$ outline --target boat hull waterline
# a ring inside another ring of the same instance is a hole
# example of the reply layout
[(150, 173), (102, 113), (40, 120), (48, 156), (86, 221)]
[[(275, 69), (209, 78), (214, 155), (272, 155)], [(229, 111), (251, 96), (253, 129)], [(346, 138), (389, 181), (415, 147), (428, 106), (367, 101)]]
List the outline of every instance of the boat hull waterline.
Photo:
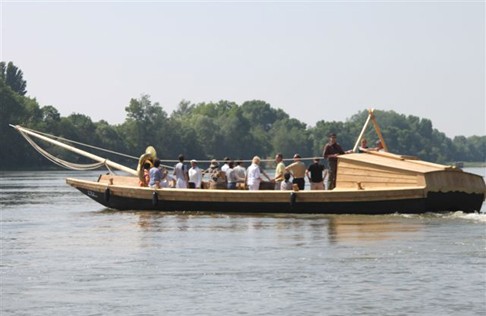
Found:
[(176, 189), (163, 189), (141, 188), (127, 186), (107, 185), (103, 183), (68, 178), (66, 182), (97, 202), (108, 208), (118, 210), (180, 212), (180, 211), (197, 212), (228, 213), (280, 213), (321, 214), (384, 214), (399, 213), (416, 214), (428, 212), (444, 212), (457, 211), (470, 212), (479, 211), (484, 200), (484, 194), (457, 192), (429, 192), (424, 188), (408, 188), (358, 191), (354, 190), (326, 191), (247, 191)]

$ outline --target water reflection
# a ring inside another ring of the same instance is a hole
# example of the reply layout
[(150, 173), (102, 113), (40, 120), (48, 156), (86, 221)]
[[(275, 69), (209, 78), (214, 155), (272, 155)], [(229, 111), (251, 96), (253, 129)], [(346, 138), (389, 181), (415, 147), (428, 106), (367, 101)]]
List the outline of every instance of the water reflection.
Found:
[(334, 216), (329, 223), (329, 234), (331, 242), (356, 242), (377, 241), (389, 239), (394, 239), (402, 237), (412, 232), (414, 239), (418, 237), (417, 233), (421, 231), (424, 227), (423, 223), (392, 216)]
[[(360, 215), (298, 215), (294, 214), (284, 215), (264, 214), (260, 215), (252, 214), (215, 214), (186, 212), (182, 213), (158, 212), (130, 212), (142, 234), (172, 232), (180, 232), (193, 233), (198, 232), (228, 234), (239, 233), (250, 237), (254, 232), (267, 233), (281, 241), (293, 241), (296, 246), (303, 246), (309, 241), (320, 241), (332, 244), (344, 243), (349, 244), (354, 244), (404, 238), (419, 238), (424, 227), (423, 218), (419, 217), (413, 218), (397, 215), (372, 216)], [(123, 212), (104, 210), (102, 214), (128, 214)]]

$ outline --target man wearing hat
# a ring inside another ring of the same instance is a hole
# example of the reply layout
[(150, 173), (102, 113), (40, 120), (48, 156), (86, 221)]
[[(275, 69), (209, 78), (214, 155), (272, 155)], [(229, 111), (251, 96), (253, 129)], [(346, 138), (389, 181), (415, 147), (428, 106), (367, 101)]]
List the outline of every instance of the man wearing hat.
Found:
[(285, 168), (285, 171), (289, 172), (292, 174), (293, 178), (292, 182), (298, 185), (299, 189), (300, 190), (304, 190), (305, 186), (305, 176), (306, 168), (305, 164), (301, 161), (301, 157), (299, 154), (295, 154), (293, 158), (294, 162)]
[(189, 178), (189, 188), (194, 188), (199, 189), (201, 188), (202, 176), (202, 171), (198, 166), (198, 162), (194, 159), (190, 161), (191, 165), (191, 167), (188, 172)]
[[(219, 168), (219, 164), (217, 160), (216, 159), (212, 159), (210, 163), (210, 164), (209, 168), (204, 170), (203, 173), (204, 174), (208, 174), (210, 178), (211, 180), (214, 172), (214, 176), (217, 177), (217, 173), (220, 171)], [(215, 179), (214, 179), (215, 181), (217, 180)]]
[(216, 185), (218, 183), (225, 183), (226, 181), (226, 174), (220, 170), (218, 161), (214, 159), (212, 159), (210, 165), (210, 167), (204, 171), (204, 173), (208, 173), (210, 178), (210, 182), (212, 185)]
[(337, 159), (338, 155), (345, 154), (345, 153), (341, 146), (337, 143), (336, 138), (337, 138), (335, 133), (331, 133), (329, 136), (329, 142), (324, 146), (323, 153), (323, 157), (328, 160), (329, 172), (329, 182), (328, 186), (329, 190), (334, 189), (336, 184), (337, 164)]

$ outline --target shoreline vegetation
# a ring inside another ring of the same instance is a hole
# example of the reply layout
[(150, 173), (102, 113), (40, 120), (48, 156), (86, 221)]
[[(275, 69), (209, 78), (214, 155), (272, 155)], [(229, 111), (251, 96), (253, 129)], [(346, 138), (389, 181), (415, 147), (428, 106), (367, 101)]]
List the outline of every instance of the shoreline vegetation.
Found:
[[(298, 153), (303, 157), (321, 157), (323, 148), (330, 133), (337, 133), (339, 144), (346, 150), (352, 149), (369, 114), (365, 108), (344, 121), (326, 121), (327, 108), (323, 108), (320, 120), (313, 127), (291, 117), (284, 111), (262, 100), (250, 100), (239, 104), (226, 100), (196, 103), (184, 100), (179, 103), (178, 108), (169, 114), (158, 102), (152, 102), (148, 94), (129, 100), (128, 105), (119, 105), (126, 111), (126, 119), (122, 124), (111, 125), (103, 120), (94, 123), (89, 116), (78, 113), (63, 117), (53, 105), (39, 105), (34, 96), (26, 96), (27, 84), (20, 69), (12, 63), (0, 62), (0, 147), (9, 149), (0, 151), (0, 170), (50, 170), (53, 164), (36, 152), (10, 124), (21, 126), (86, 144), (137, 157), (144, 153), (147, 146), (153, 146), (157, 151), (157, 156), (164, 160), (174, 160), (183, 153), (187, 161), (192, 159), (205, 160), (230, 158), (248, 160), (256, 155), (271, 159), (281, 152), (286, 160)], [(375, 115), (390, 152), (414, 156), (422, 160), (443, 164), (462, 162), (465, 167), (486, 166), (486, 136), (456, 136), (452, 139), (433, 127), (432, 120), (388, 111), (374, 110)], [(39, 145), (59, 158), (75, 163), (85, 163), (92, 162), (59, 149), (51, 148), (40, 141)], [(92, 152), (122, 164), (131, 166), (136, 165), (133, 159), (116, 157), (110, 154)], [(364, 136), (372, 148), (378, 138), (372, 128), (368, 128)]]
[(464, 168), (486, 168), (486, 162), (463, 162)]

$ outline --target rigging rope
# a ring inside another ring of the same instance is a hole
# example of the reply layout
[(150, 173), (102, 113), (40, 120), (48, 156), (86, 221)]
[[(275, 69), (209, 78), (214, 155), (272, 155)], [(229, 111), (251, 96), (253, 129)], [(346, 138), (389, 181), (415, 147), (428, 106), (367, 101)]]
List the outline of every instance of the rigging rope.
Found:
[(68, 169), (75, 170), (79, 171), (94, 170), (107, 165), (103, 162), (99, 162), (90, 164), (82, 164), (72, 163), (61, 159), (49, 153), (32, 140), (28, 135), (21, 131), (19, 131), (20, 133), (27, 141), (33, 148), (50, 161), (59, 166)]
[(26, 130), (40, 134), (54, 139), (60, 140), (71, 143), (90, 148), (106, 152), (125, 157), (137, 160), (140, 159), (137, 157), (114, 151), (86, 144), (72, 140), (42, 132), (34, 130), (33, 130), (23, 127)]

